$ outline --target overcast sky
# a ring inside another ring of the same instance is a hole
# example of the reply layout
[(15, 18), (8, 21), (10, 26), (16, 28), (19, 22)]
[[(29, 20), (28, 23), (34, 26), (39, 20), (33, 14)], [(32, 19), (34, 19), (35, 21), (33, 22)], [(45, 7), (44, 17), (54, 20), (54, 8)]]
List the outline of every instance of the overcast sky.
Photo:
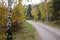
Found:
[[(32, 5), (37, 4), (41, 2), (45, 0), (31, 0), (33, 1), (30, 0), (28, 3), (27, 0), (22, 0), (22, 3), (23, 5), (34, 4)], [(8, 7), (8, 0), (4, 0), (4, 1)], [(14, 2), (12, 7), (15, 5)], [(1, 0), (0, 1), (1, 3)]]
[(32, 4), (34, 4), (32, 5), (37, 4), (41, 2), (45, 0), (31, 0), (33, 1), (30, 0), (30, 2), (27, 2), (27, 0), (23, 0), (22, 3), (25, 5)]
[[(37, 3), (44, 1), (42, 0), (43, 1), (39, 0), (31, 0), (33, 1), (30, 0), (30, 2), (27, 2), (27, 0), (23, 0), (22, 2), (24, 5), (33, 4), (39, 4)], [(6, 3), (7, 5), (7, 0), (4, 0)], [(0, 1), (1, 3), (1, 0)]]

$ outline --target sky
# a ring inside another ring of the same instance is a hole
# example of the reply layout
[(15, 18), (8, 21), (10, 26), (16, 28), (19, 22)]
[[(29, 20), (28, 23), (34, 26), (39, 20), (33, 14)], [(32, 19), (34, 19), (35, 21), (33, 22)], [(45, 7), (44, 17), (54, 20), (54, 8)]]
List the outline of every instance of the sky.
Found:
[[(39, 0), (31, 0), (33, 1), (30, 0), (30, 2), (27, 2), (27, 0), (22, 0), (22, 4), (24, 5), (33, 4), (39, 4), (37, 3), (44, 1), (42, 0), (43, 1)], [(4, 1), (7, 3), (7, 0)], [(0, 0), (0, 1), (1, 1), (2, 0)]]
[(31, 0), (33, 1), (30, 0), (30, 2), (28, 2), (25, 0), (22, 1), (23, 5), (34, 4), (32, 5), (37, 4), (41, 2), (45, 0)]
[[(39, 3), (43, 1), (45, 0), (31, 0), (33, 1), (30, 0), (28, 3), (27, 0), (22, 0), (22, 4), (25, 5), (29, 5), (30, 4), (34, 5)], [(6, 0), (3, 1), (6, 3), (7, 7), (8, 5), (8, 1)], [(15, 5), (13, 2), (13, 7)], [(0, 1), (1, 3), (1, 0)]]

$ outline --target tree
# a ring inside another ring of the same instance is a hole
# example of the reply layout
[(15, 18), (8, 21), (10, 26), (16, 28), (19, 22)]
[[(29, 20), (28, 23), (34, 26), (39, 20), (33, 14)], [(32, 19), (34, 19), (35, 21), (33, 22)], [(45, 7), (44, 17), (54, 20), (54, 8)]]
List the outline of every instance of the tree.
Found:
[(8, 8), (5, 6), (3, 6), (5, 5), (0, 3), (0, 25), (5, 26), (6, 26), (6, 22), (7, 18)]
[(32, 5), (31, 15), (33, 16), (34, 20), (38, 20), (38, 11), (39, 13), (37, 6), (38, 5), (34, 5), (33, 7)]
[(17, 22), (15, 21), (19, 22), (17, 21), (23, 21), (24, 18), (25, 20), (25, 9), (21, 2), (19, 0), (19, 3), (13, 8), (12, 13), (12, 18), (13, 22)]
[(59, 14), (60, 8), (60, 0), (52, 0), (52, 2), (53, 6), (52, 6), (54, 11), (53, 14), (52, 19), (55, 20), (59, 20), (60, 18), (60, 12)]
[(31, 11), (31, 7), (30, 3), (27, 7), (27, 19), (32, 19)]
[(44, 2), (43, 2), (39, 4), (39, 9), (41, 13), (41, 20), (45, 21), (46, 17), (46, 10), (45, 12), (46, 8), (45, 10), (46, 7)]
[(46, 1), (39, 4), (39, 8), (41, 13), (41, 18), (42, 20), (47, 22), (52, 20), (52, 16), (54, 15), (52, 15), (54, 11), (52, 5), (53, 7), (53, 3), (51, 1), (47, 2), (47, 0), (44, 0)]
[(41, 13), (39, 7), (39, 5), (37, 5), (38, 14), (38, 18), (40, 21), (41, 17)]

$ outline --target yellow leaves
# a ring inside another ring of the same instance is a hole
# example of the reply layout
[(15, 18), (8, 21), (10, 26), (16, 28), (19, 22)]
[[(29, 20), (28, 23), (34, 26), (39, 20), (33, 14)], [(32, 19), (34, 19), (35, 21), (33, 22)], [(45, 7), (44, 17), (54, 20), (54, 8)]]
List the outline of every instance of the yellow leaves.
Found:
[(47, 7), (46, 3), (41, 3), (39, 6), (42, 17), (45, 17), (46, 15), (45, 16), (47, 8)]
[(8, 10), (3, 4), (0, 4), (0, 25), (4, 25), (6, 22)]
[(33, 17), (34, 15), (34, 20), (38, 21), (36, 20), (38, 20), (38, 12), (37, 7), (32, 7), (31, 13)]
[(37, 8), (32, 8), (31, 12), (32, 16), (34, 16), (38, 14), (38, 12)]
[(38, 16), (36, 14), (34, 17), (35, 22), (36, 21), (38, 20)]
[(17, 6), (13, 9), (12, 14), (12, 19), (13, 21), (16, 20), (20, 21), (24, 19), (25, 17), (24, 13), (25, 11), (24, 6), (23, 8), (22, 4), (17, 4)]

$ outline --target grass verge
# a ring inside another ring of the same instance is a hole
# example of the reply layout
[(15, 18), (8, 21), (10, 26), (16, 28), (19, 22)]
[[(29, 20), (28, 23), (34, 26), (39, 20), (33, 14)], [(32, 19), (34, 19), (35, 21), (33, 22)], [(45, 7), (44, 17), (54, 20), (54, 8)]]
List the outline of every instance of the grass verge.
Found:
[[(13, 40), (39, 40), (39, 36), (36, 34), (38, 34), (35, 29), (32, 25), (24, 21), (23, 23), (19, 24), (20, 26), (20, 27), (19, 27), (15, 25), (16, 26), (15, 30), (17, 31), (14, 31), (12, 37), (13, 35)], [(1, 28), (0, 31), (0, 40), (6, 40), (6, 29), (4, 28), (5, 29)], [(22, 25), (22, 28), (21, 26)]]
[(30, 24), (26, 22), (23, 22), (23, 28), (21, 29), (20, 27), (20, 30), (14, 34), (13, 35), (13, 40), (38, 40), (38, 35), (36, 35), (37, 33), (34, 27)]
[(38, 21), (41, 23), (43, 23), (50, 26), (60, 29), (60, 21), (58, 21), (46, 22)]
[(60, 23), (58, 22), (47, 22), (49, 23), (45, 23), (49, 25), (57, 28), (60, 29)]

